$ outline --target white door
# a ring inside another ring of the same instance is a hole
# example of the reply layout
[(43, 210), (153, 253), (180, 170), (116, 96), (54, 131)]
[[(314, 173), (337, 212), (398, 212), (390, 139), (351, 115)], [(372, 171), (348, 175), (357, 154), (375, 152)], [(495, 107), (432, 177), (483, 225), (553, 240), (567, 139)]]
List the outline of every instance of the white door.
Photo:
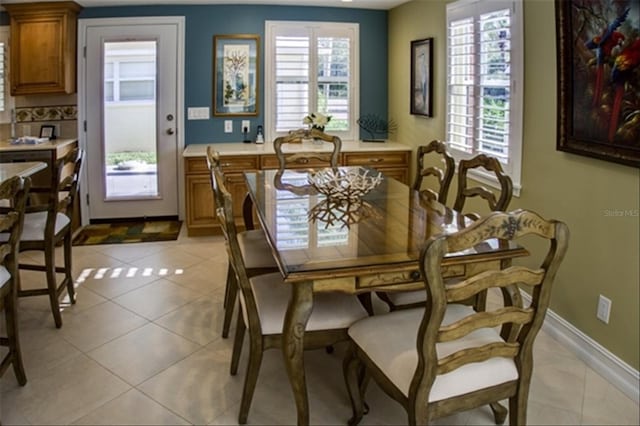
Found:
[(179, 216), (179, 146), (183, 145), (178, 135), (182, 121), (181, 115), (183, 18), (119, 18), (121, 19), (80, 20), (81, 41), (84, 41), (83, 76), (84, 85), (79, 90), (80, 118), (84, 111), (86, 162), (86, 195), (82, 198), (89, 205), (84, 207), (90, 219)]

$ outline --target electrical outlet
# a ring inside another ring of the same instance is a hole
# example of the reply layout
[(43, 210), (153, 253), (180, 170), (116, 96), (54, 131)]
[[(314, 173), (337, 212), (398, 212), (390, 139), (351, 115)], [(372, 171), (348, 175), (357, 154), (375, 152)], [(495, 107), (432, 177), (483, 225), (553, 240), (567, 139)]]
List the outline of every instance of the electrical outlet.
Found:
[(242, 120), (242, 124), (241, 131), (244, 132), (246, 127), (246, 132), (249, 133), (250, 133), (250, 121), (248, 120)]
[(233, 131), (233, 127), (232, 120), (225, 120), (224, 123), (224, 129), (225, 133), (232, 133)]
[(598, 301), (597, 310), (597, 318), (603, 322), (607, 324), (609, 323), (610, 312), (612, 303), (610, 299), (600, 294)]

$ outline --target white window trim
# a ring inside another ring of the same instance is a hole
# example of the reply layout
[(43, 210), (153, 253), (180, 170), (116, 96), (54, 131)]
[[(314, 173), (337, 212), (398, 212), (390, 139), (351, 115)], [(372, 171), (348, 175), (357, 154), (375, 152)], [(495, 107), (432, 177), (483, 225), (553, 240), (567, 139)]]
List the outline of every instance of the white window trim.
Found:
[[(512, 82), (510, 90), (511, 95), (510, 102), (516, 107), (512, 108), (509, 151), (510, 165), (504, 168), (506, 173), (513, 181), (513, 195), (519, 198), (522, 186), (521, 173), (523, 134), (523, 120), (524, 104), (523, 100), (524, 84), (524, 42), (523, 9), (522, 0), (458, 0), (458, 1), (447, 4), (447, 29), (449, 21), (449, 13), (458, 9), (467, 9), (475, 6), (482, 7), (482, 10), (503, 7), (507, 4), (511, 4), (512, 16), (511, 61), (511, 68)], [(494, 188), (501, 188), (497, 179), (494, 175), (473, 168), (467, 173), (470, 177), (484, 184)], [(449, 148), (451, 154), (458, 164), (461, 159), (469, 159), (476, 155)], [(449, 128), (448, 114), (446, 114), (446, 129)], [(448, 81), (447, 84), (447, 103), (449, 98), (448, 91)], [(447, 62), (447, 71), (450, 66)]]
[[(334, 132), (343, 140), (359, 140), (359, 127), (356, 121), (360, 115), (359, 108), (360, 95), (359, 68), (360, 55), (359, 50), (359, 24), (355, 23), (324, 22), (314, 21), (267, 21), (265, 23), (265, 58), (264, 63), (265, 101), (265, 110), (264, 127), (266, 140), (272, 140), (285, 134), (275, 132), (275, 114), (276, 110), (274, 105), (276, 88), (275, 83), (275, 48), (273, 37), (275, 29), (281, 26), (293, 26), (300, 27), (305, 26), (316, 27), (323, 26), (327, 27), (334, 26), (342, 29), (355, 29), (352, 40), (352, 45), (350, 51), (350, 92), (349, 96), (350, 102), (350, 132)], [(303, 127), (301, 117), (300, 127)]]
[(5, 54), (7, 58), (5, 73), (5, 101), (5, 107), (4, 111), (0, 111), (0, 123), (11, 123), (11, 112), (15, 105), (14, 98), (10, 93), (10, 80), (9, 82), (10, 64), (9, 58), (10, 50), (10, 26), (0, 26), (0, 40), (5, 41)]

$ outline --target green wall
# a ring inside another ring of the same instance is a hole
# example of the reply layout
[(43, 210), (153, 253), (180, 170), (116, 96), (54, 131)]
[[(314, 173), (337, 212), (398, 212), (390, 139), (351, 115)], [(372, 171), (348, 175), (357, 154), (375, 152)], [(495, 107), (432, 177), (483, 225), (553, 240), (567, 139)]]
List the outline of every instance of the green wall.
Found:
[[(545, 217), (558, 219), (567, 223), (571, 232), (569, 250), (556, 279), (552, 294), (551, 309), (580, 330), (637, 370), (639, 366), (639, 344), (640, 218), (631, 216), (613, 217), (605, 212), (613, 210), (638, 210), (640, 206), (640, 169), (556, 151), (556, 68), (555, 9), (553, 0), (524, 0), (525, 56), (524, 113), (522, 173), (522, 189), (520, 197), (514, 197), (509, 209), (524, 208), (536, 211)], [(446, 51), (445, 0), (414, 0), (389, 11), (389, 116), (398, 123), (397, 140), (414, 146), (445, 137)], [(410, 41), (434, 36), (434, 118), (409, 115)], [(596, 319), (596, 307), (599, 293), (613, 300), (609, 325)]]

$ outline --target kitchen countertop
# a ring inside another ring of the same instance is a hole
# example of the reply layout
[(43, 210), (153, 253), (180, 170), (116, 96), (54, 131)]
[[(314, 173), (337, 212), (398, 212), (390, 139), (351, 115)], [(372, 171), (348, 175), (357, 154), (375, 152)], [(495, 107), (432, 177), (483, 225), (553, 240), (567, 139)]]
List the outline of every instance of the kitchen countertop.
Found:
[(59, 148), (63, 147), (69, 144), (77, 142), (77, 139), (56, 139), (51, 141), (38, 144), (18, 144), (12, 145), (8, 140), (0, 141), (0, 152), (21, 151), (30, 150), (28, 151), (51, 150), (55, 150)]
[[(267, 142), (263, 144), (247, 143), (238, 142), (238, 143), (191, 144), (185, 147), (183, 153), (183, 157), (205, 157), (207, 146), (211, 145), (222, 155), (254, 155), (275, 154), (272, 142)], [(395, 142), (389, 141), (381, 143), (375, 142), (347, 141), (343, 141), (341, 152), (377, 151), (381, 152), (388, 151), (412, 151), (411, 147), (407, 145)], [(312, 143), (304, 142), (300, 144), (288, 144), (285, 150), (289, 152), (304, 151), (331, 151), (333, 145), (329, 143), (325, 143), (322, 145), (316, 145)]]

